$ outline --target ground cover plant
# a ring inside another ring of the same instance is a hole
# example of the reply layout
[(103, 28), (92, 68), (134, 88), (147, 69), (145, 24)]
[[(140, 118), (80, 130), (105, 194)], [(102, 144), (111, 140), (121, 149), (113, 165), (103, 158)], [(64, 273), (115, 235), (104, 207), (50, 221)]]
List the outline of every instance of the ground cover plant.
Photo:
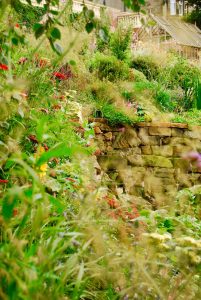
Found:
[[(96, 75), (99, 70), (93, 59), (103, 57), (103, 62), (108, 62), (113, 50), (109, 49), (104, 55), (90, 49), (90, 43), (98, 33), (90, 32), (97, 27), (92, 12), (85, 8), (81, 15), (72, 16), (66, 21), (67, 13), (64, 19), (73, 32), (70, 40), (62, 44), (61, 31), (57, 12), (52, 13), (50, 3), (57, 4), (58, 1), (46, 1), (45, 12), (50, 18), (43, 24), (34, 21), (34, 34), (39, 40), (34, 39), (31, 27), (24, 27), (19, 20), (22, 11), (14, 10), (8, 1), (1, 1), (0, 38), (1, 42), (0, 57), (0, 197), (0, 299), (7, 299), (135, 299), (199, 299), (201, 274), (201, 228), (199, 203), (200, 199), (200, 186), (180, 191), (171, 206), (153, 208), (149, 202), (137, 197), (132, 197), (124, 192), (116, 181), (108, 183), (108, 177), (97, 164), (96, 157), (100, 151), (94, 141), (94, 132), (93, 123), (88, 123), (88, 118), (98, 111), (114, 125), (132, 124), (149, 116), (146, 103), (141, 104), (139, 98), (147, 90), (155, 101), (156, 88), (161, 82), (150, 81), (140, 71), (132, 70), (128, 56), (114, 56), (114, 62), (125, 70), (126, 76), (122, 77), (112, 71), (112, 77)], [(89, 46), (83, 51), (74, 47), (77, 38), (77, 32), (85, 37), (84, 29), (91, 33), (87, 40)], [(128, 7), (137, 9), (144, 1), (125, 1)], [(79, 26), (71, 22), (74, 17), (79, 19)], [(32, 15), (28, 23), (32, 25)], [(87, 58), (94, 55), (92, 61)], [(164, 84), (170, 85), (168, 80)]]

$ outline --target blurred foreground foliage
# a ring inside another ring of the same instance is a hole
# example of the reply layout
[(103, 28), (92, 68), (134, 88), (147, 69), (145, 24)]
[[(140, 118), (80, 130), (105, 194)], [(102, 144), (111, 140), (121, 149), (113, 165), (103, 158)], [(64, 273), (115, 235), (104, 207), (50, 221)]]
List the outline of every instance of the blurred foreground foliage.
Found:
[[(106, 80), (95, 82), (93, 76), (82, 61), (86, 59), (87, 55), (81, 58), (77, 55), (77, 63), (70, 58), (69, 45), (63, 51), (69, 55), (58, 58), (44, 41), (34, 47), (33, 37), (28, 36), (26, 28), (19, 24), (16, 13), (8, 6), (1, 16), (0, 99), (0, 197), (1, 212), (0, 219), (0, 299), (9, 299), (158, 299), (198, 299), (200, 294), (201, 249), (200, 196), (200, 186), (182, 191), (171, 205), (154, 210), (142, 199), (133, 198), (121, 192), (117, 186), (111, 188), (106, 185), (106, 174), (102, 174), (96, 162), (93, 124), (88, 124), (83, 105), (91, 111), (91, 103), (98, 102), (97, 107), (114, 122), (130, 122), (130, 118), (114, 109), (114, 102), (122, 103), (133, 100), (133, 94), (127, 90)], [(48, 19), (46, 25), (34, 25), (36, 39), (46, 33), (51, 45), (55, 51), (54, 41), (61, 38), (52, 19)], [(101, 103), (100, 98), (106, 93), (108, 85), (111, 89), (110, 101)], [(129, 7), (138, 9), (144, 1), (125, 1)], [(146, 77), (136, 72), (129, 72), (130, 81), (135, 75), (140, 80)], [(51, 1), (47, 1), (46, 13), (49, 13)], [(1, 5), (14, 4), (9, 1), (1, 1)], [(84, 102), (86, 95), (89, 103)]]

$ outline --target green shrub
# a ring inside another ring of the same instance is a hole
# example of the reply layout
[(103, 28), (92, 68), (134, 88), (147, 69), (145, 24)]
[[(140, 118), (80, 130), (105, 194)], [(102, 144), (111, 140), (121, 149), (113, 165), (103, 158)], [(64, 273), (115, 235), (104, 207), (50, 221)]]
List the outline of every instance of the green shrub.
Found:
[(101, 110), (102, 112), (103, 117), (107, 119), (110, 125), (114, 126), (117, 125), (123, 125), (127, 124), (131, 125), (135, 122), (137, 121), (137, 117), (135, 118), (131, 118), (130, 116), (126, 115), (127, 114), (120, 109), (117, 109), (114, 105), (110, 104), (107, 104), (103, 106)]
[(132, 69), (132, 72), (134, 77), (134, 81), (137, 82), (146, 82), (147, 80), (147, 79), (143, 72), (140, 71), (135, 69)]
[(101, 53), (97, 52), (94, 56), (90, 64), (89, 68), (91, 72), (95, 71), (96, 72), (99, 79), (108, 79), (109, 81), (113, 81), (121, 79), (127, 79), (129, 76), (129, 68), (127, 64), (119, 60), (114, 56), (105, 55)]
[(113, 55), (117, 57), (118, 59), (123, 60), (127, 60), (129, 56), (129, 52), (131, 40), (131, 30), (129, 29), (124, 29), (120, 27), (113, 33), (112, 33), (110, 38), (109, 47)]
[(160, 68), (158, 64), (149, 56), (138, 56), (133, 58), (131, 64), (131, 68), (133, 68), (141, 72), (145, 75), (148, 80), (156, 80), (160, 72)]
[(164, 111), (174, 111), (176, 109), (177, 103), (174, 98), (172, 91), (164, 89), (165, 88), (160, 88), (156, 90), (155, 100), (156, 98), (156, 100)]
[(168, 66), (160, 76), (160, 81), (169, 89), (173, 89), (178, 88), (182, 89), (183, 93), (183, 100), (180, 104), (182, 109), (188, 110), (189, 109), (195, 106), (199, 96), (199, 88), (198, 83), (201, 76), (201, 74), (200, 70), (196, 67), (190, 64), (187, 60), (181, 59), (180, 59), (176, 61), (176, 63), (172, 66)]

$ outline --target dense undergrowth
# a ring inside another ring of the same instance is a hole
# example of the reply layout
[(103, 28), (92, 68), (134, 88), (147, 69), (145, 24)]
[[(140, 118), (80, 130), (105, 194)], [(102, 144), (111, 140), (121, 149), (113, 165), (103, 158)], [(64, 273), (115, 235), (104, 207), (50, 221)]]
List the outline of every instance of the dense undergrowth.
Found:
[[(102, 116), (107, 118), (111, 124), (131, 124), (140, 120), (151, 120), (160, 110), (181, 112), (185, 122), (189, 118), (187, 109), (198, 106), (200, 98), (196, 98), (199, 91), (199, 70), (182, 59), (172, 55), (162, 67), (149, 58), (139, 57), (132, 58), (129, 52), (129, 34), (120, 30), (101, 39), (98, 35), (87, 36), (82, 31), (77, 38), (73, 28), (64, 29), (62, 33), (64, 50), (70, 48), (66, 56), (59, 59), (46, 42), (39, 41), (40, 47), (35, 48), (36, 43), (30, 31), (18, 24), (17, 15), (10, 10), (0, 19), (4, 29), (11, 30), (9, 35), (0, 34), (8, 44), (1, 48), (0, 69), (0, 107), (1, 111), (0, 142), (0, 187), (1, 203), (0, 230), (0, 299), (7, 299), (144, 299), (199, 299), (201, 275), (201, 255), (200, 186), (180, 191), (174, 202), (153, 210), (151, 204), (142, 199), (128, 195), (114, 182), (107, 186), (108, 176), (102, 173), (96, 161), (98, 150), (94, 140), (93, 124), (88, 124), (88, 116)], [(21, 45), (11, 44), (16, 33), (21, 38), (26, 35), (27, 42)], [(86, 25), (80, 20), (79, 31)], [(199, 111), (195, 112), (199, 123)], [(93, 39), (97, 39), (94, 46)]]

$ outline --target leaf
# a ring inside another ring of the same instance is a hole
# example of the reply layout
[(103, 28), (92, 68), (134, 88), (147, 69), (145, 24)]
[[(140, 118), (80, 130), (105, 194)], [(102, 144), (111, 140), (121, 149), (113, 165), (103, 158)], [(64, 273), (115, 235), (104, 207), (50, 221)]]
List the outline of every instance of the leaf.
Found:
[(37, 39), (44, 33), (45, 29), (45, 28), (42, 24), (38, 23), (35, 23), (33, 27), (33, 28), (35, 35), (36, 39)]
[(13, 210), (16, 204), (17, 200), (17, 196), (15, 195), (14, 194), (12, 198), (11, 195), (9, 198), (8, 194), (3, 200), (2, 210), (2, 214), (5, 220), (8, 221), (13, 215)]
[(60, 44), (56, 43), (51, 43), (52, 48), (58, 55), (62, 55), (63, 51), (63, 49)]
[(86, 13), (86, 17), (91, 20), (94, 18), (94, 11), (92, 10), (87, 10)]
[(52, 38), (56, 40), (57, 39), (61, 39), (61, 33), (59, 29), (55, 27), (51, 29), (50, 34)]
[(48, 161), (52, 158), (54, 157), (71, 156), (73, 152), (73, 151), (72, 147), (69, 147), (65, 144), (67, 143), (60, 143), (48, 151), (42, 154), (40, 158), (38, 160), (36, 165), (39, 166), (40, 166), (44, 163)]
[(70, 65), (75, 66), (76, 64), (77, 63), (73, 60), (70, 60), (69, 63)]
[(85, 28), (87, 32), (87, 33), (91, 33), (93, 31), (94, 27), (94, 23), (92, 22), (90, 22), (86, 24)]
[(52, 205), (55, 206), (55, 207), (57, 211), (57, 213), (63, 213), (63, 212), (65, 208), (65, 206), (57, 199), (50, 195), (49, 196), (49, 200)]
[(99, 35), (102, 41), (103, 40), (104, 42), (108, 42), (109, 38), (107, 33), (106, 32), (102, 27), (99, 31)]

